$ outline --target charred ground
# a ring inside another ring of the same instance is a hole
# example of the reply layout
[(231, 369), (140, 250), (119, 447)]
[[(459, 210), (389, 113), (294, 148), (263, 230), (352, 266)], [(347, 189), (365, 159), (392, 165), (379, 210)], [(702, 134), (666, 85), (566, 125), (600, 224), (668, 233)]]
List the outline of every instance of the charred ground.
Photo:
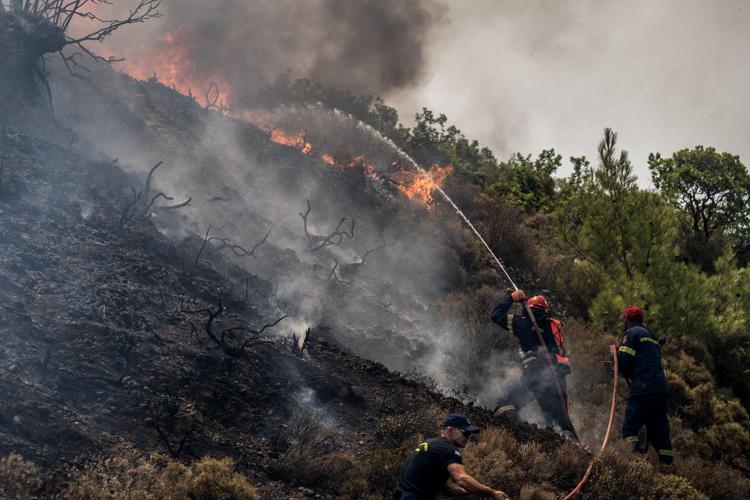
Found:
[[(321, 426), (329, 431), (324, 454), (347, 453), (365, 460), (374, 447), (399, 446), (419, 433), (432, 434), (438, 413), (459, 409), (488, 424), (492, 415), (445, 397), (378, 364), (353, 356), (337, 346), (335, 332), (323, 323), (312, 329), (301, 354), (292, 348), (290, 338), (275, 331), (284, 325), (283, 315), (267, 306), (275, 285), (225, 260), (222, 254), (195, 235), (176, 244), (153, 224), (157, 217), (162, 227), (184, 223), (178, 210), (159, 209), (147, 204), (158, 192), (150, 189), (129, 215), (134, 191), (144, 187), (144, 175), (126, 173), (113, 161), (104, 162), (86, 159), (67, 147), (32, 136), (6, 123), (0, 146), (4, 170), (0, 206), (3, 345), (0, 382), (4, 399), (0, 419), (0, 456), (14, 451), (42, 468), (45, 481), (37, 493), (46, 496), (62, 489), (75, 470), (126, 444), (144, 453), (158, 451), (187, 462), (206, 455), (232, 457), (266, 497), (298, 494), (300, 484), (323, 496), (337, 494), (336, 480), (297, 476), (278, 459), (300, 443), (286, 436), (300, 419), (310, 418), (316, 423), (302, 434), (317, 435)], [(561, 442), (552, 434), (526, 427), (513, 430), (520, 440), (535, 439), (555, 447)], [(329, 173), (336, 188), (352, 190), (347, 174)], [(292, 255), (272, 257), (287, 267), (308, 267)], [(264, 147), (276, 158), (297, 154), (273, 145)], [(315, 460), (314, 451), (305, 460)]]
[[(469, 402), (490, 405), (516, 365), (512, 339), (489, 323), (486, 313), (505, 287), (480, 246), (440, 202), (425, 210), (401, 197), (395, 183), (378, 182), (392, 165), (389, 147), (353, 119), (309, 105), (281, 111), (290, 122), (311, 126), (311, 149), (275, 144), (272, 131), (207, 108), (152, 79), (139, 82), (93, 62), (85, 80), (71, 75), (61, 62), (50, 61), (45, 78), (39, 78), (36, 55), (19, 50), (6, 51), (0, 65), (20, 63), (25, 70), (0, 73), (9, 83), (0, 90), (0, 309), (3, 344), (0, 350), (0, 492), (18, 498), (211, 497), (200, 484), (231, 485), (241, 498), (252, 498), (248, 478), (263, 498), (321, 495), (342, 498), (387, 498), (406, 454), (422, 436), (433, 433), (441, 414), (458, 409), (487, 426), (480, 442), (467, 448), (464, 459), (479, 479), (523, 498), (552, 498), (571, 489), (583, 473), (589, 453), (533, 426), (512, 427)], [(527, 291), (549, 283), (569, 308), (585, 316), (591, 304), (591, 284), (609, 282), (549, 243), (554, 237), (549, 205), (537, 203), (540, 192), (551, 205), (573, 185), (554, 183), (555, 151), (544, 151), (535, 162), (519, 155), (505, 165), (446, 125), (446, 119), (425, 110), (404, 145), (425, 165), (450, 159), (445, 146), (464, 151), (446, 188), (518, 275), (530, 276)], [(675, 471), (659, 471), (649, 459), (634, 458), (616, 442), (596, 464), (584, 493), (590, 497), (747, 498), (747, 411), (715, 380), (714, 359), (700, 340), (680, 339), (667, 344), (665, 355), (672, 393), (674, 435), (679, 457)], [(614, 336), (588, 322), (566, 318), (575, 364), (571, 382), (574, 421), (588, 446), (599, 444), (611, 388), (598, 367)], [(330, 167), (319, 154), (328, 149), (353, 161), (360, 150), (373, 160), (377, 176), (360, 161)], [(2, 13), (0, 43), (18, 42), (8, 31), (9, 14)], [(515, 190), (546, 171), (531, 193)], [(524, 219), (506, 199), (535, 215)], [(400, 133), (394, 114), (390, 132)]]

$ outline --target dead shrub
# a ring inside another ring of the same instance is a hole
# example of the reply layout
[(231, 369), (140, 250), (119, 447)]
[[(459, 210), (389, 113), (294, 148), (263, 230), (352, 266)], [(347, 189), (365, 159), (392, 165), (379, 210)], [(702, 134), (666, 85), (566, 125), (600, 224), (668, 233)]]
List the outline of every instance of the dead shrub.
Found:
[(189, 466), (174, 461), (164, 455), (156, 454), (144, 457), (134, 450), (126, 447), (117, 447), (109, 457), (92, 461), (86, 469), (73, 473), (72, 480), (55, 497), (62, 500), (183, 500), (189, 498), (197, 500), (256, 500), (260, 497), (244, 476), (236, 472), (234, 463), (230, 458), (216, 459), (207, 457)]
[(552, 479), (554, 467), (549, 455), (541, 449), (541, 445), (537, 442), (529, 442), (521, 445), (518, 450), (518, 455), (522, 458), (525, 471), (524, 481), (534, 483), (542, 483)]
[(363, 500), (390, 498), (395, 488), (399, 476), (409, 454), (413, 451), (417, 444), (423, 440), (420, 436), (416, 436), (398, 448), (379, 447), (375, 449), (364, 458), (359, 460), (356, 474), (349, 477), (348, 481), (341, 483), (340, 495), (342, 499)]
[(26, 460), (18, 454), (12, 453), (0, 459), (0, 498), (9, 498), (22, 500), (33, 498), (36, 491), (40, 487), (42, 482), (39, 469), (34, 463)]
[[(488, 389), (492, 392), (497, 383), (505, 377), (509, 358), (516, 362), (517, 341), (511, 334), (498, 328), (488, 317), (500, 298), (497, 289), (483, 287), (477, 290), (454, 292), (444, 298), (440, 306), (440, 316), (445, 330), (454, 333), (443, 338), (440, 343), (440, 350), (450, 353), (442, 359), (443, 364), (442, 369), (451, 374), (451, 395), (465, 404), (476, 403), (488, 406), (494, 403), (494, 397), (487, 398), (488, 394), (482, 394)], [(484, 398), (478, 399), (481, 394)]]
[(526, 484), (521, 489), (519, 496), (519, 500), (555, 500), (559, 498), (559, 495), (554, 492), (537, 485)]
[(553, 475), (560, 484), (569, 485), (575, 485), (583, 475), (588, 464), (590, 458), (583, 449), (571, 443), (566, 442), (557, 448), (553, 453), (552, 461), (554, 469)]
[(271, 446), (276, 453), (283, 453), (289, 450), (300, 450), (304, 449), (313, 456), (320, 456), (331, 453), (339, 449), (340, 436), (324, 424), (319, 417), (311, 413), (303, 413), (295, 416), (286, 424), (281, 426), (271, 438)]
[(255, 500), (260, 499), (253, 487), (248, 483), (245, 477), (235, 472), (235, 464), (230, 458), (219, 459), (205, 458), (194, 465), (188, 476), (190, 480), (190, 487), (186, 498), (192, 498), (198, 500), (209, 500), (213, 499), (230, 500), (239, 499)]
[(320, 456), (315, 456), (311, 454), (309, 449), (302, 449), (285, 452), (269, 464), (269, 472), (273, 477), (292, 484), (332, 492), (337, 492), (341, 484), (351, 482), (357, 478), (356, 462), (353, 456), (343, 453), (331, 453)]
[(487, 427), (480, 433), (478, 442), (469, 444), (462, 455), (468, 471), (481, 482), (498, 487), (507, 493), (520, 490), (522, 480), (526, 475), (523, 469), (517, 465), (515, 460), (519, 444), (508, 429), (497, 427)]
[(599, 499), (641, 498), (647, 498), (653, 496), (655, 470), (652, 465), (644, 459), (633, 454), (626, 455), (614, 449), (607, 449), (595, 463), (590, 477), (583, 489), (584, 497)]
[(382, 418), (379, 422), (375, 431), (375, 436), (379, 444), (392, 448), (398, 448), (407, 443), (411, 443), (415, 436), (434, 437), (446, 412), (440, 407), (434, 405), (424, 409), (410, 409), (398, 415)]
[(274, 477), (292, 484), (334, 492), (338, 490), (340, 483), (352, 480), (357, 476), (354, 457), (341, 451), (341, 436), (328, 427), (318, 418), (311, 414), (299, 414), (274, 435), (271, 440), (274, 450), (278, 453), (278, 457), (269, 463), (269, 473)]
[(694, 456), (686, 458), (678, 463), (680, 475), (686, 478), (695, 489), (713, 499), (737, 500), (750, 498), (750, 479), (737, 470), (720, 463), (710, 463), (698, 457)]
[(477, 214), (474, 219), (477, 226), (488, 244), (497, 254), (502, 256), (508, 266), (528, 270), (532, 269), (535, 261), (535, 250), (537, 246), (536, 233), (524, 224), (521, 214), (517, 208), (504, 202), (488, 198), (482, 198), (478, 204)]
[(708, 500), (707, 496), (699, 492), (692, 486), (686, 478), (672, 474), (658, 474), (655, 479), (654, 496), (659, 499), (672, 500)]

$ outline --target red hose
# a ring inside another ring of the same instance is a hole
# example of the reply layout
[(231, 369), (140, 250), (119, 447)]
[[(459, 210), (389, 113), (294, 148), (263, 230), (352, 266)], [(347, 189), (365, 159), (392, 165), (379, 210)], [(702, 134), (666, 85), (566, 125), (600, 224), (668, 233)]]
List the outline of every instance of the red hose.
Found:
[(616, 406), (618, 371), (617, 353), (615, 345), (611, 345), (610, 350), (613, 360), (613, 371), (614, 377), (613, 388), (609, 420), (605, 435), (601, 445), (590, 462), (583, 477), (577, 485), (563, 500), (567, 500), (580, 492), (581, 489), (590, 475), (595, 461), (604, 450), (608, 441), (614, 418)]

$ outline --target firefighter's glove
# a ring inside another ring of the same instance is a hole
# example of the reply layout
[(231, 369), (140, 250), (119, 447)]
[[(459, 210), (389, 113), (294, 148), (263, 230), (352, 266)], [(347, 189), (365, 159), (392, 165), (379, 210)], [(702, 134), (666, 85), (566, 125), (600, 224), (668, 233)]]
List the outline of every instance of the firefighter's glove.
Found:
[(511, 293), (511, 296), (514, 302), (521, 302), (526, 300), (527, 299), (526, 292), (521, 289), (519, 289)]

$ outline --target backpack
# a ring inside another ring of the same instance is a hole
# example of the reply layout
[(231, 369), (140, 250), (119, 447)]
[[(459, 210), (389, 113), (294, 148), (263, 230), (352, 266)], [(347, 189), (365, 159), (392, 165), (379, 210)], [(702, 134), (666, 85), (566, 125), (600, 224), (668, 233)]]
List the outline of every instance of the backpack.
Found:
[(571, 373), (570, 363), (568, 358), (566, 357), (566, 353), (564, 345), (564, 335), (562, 322), (556, 318), (550, 318), (550, 325), (558, 350), (558, 354), (556, 354), (556, 359), (559, 366), (564, 375), (567, 375)]

